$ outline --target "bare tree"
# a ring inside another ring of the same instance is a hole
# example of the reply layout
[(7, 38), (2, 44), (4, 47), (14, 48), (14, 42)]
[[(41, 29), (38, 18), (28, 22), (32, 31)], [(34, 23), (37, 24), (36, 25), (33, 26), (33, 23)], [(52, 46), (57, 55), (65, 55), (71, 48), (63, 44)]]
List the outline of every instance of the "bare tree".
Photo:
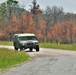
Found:
[(47, 6), (45, 10), (43, 15), (46, 22), (46, 25), (45, 36), (47, 36), (47, 33), (52, 30), (52, 26), (58, 23), (59, 19), (58, 20), (59, 16), (63, 15), (63, 8), (62, 7), (52, 6), (54, 7)]

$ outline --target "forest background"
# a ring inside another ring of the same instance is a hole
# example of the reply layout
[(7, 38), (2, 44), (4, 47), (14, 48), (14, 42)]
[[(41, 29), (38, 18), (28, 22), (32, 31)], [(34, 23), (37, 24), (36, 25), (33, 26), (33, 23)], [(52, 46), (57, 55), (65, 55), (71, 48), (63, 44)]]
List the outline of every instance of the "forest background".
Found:
[(46, 10), (41, 10), (40, 7), (41, 6), (37, 4), (36, 0), (33, 0), (32, 5), (30, 5), (30, 10), (26, 10), (24, 7), (24, 5), (22, 6), (20, 6), (18, 1), (12, 0), (8, 0), (0, 4), (0, 40), (7, 40), (12, 41), (13, 37), (13, 34), (22, 33), (32, 33), (36, 34), (36, 35), (38, 38), (40, 42), (51, 42), (62, 43), (67, 44), (72, 43), (76, 43), (76, 14), (70, 13), (66, 13), (63, 11), (63, 7), (51, 6), (53, 7), (48, 6), (44, 9)]

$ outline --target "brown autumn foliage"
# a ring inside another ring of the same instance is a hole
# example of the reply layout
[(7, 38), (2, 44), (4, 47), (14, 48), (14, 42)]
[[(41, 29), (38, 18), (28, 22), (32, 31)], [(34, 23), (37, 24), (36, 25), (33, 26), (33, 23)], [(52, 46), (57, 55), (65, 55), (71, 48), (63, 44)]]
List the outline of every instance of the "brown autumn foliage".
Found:
[(28, 33), (35, 33), (36, 29), (36, 25), (32, 17), (32, 14), (28, 13), (27, 12), (26, 17), (27, 24), (26, 27), (27, 25), (25, 32)]
[(64, 43), (66, 43), (71, 42), (69, 43), (75, 42), (76, 38), (76, 23), (72, 21), (67, 21), (59, 23), (58, 23), (52, 27), (50, 31), (49, 30), (46, 35), (45, 32), (46, 34), (46, 29), (47, 27), (46, 22), (40, 14), (41, 18), (38, 19), (38, 27), (36, 24), (33, 18), (33, 14), (29, 13), (29, 12), (25, 14), (23, 11), (18, 18), (13, 12), (12, 17), (10, 21), (7, 20), (5, 23), (4, 27), (2, 29), (0, 26), (0, 40), (5, 40), (3, 39), (8, 40), (12, 37), (9, 36), (13, 36), (14, 33), (32, 33), (36, 34), (39, 39), (45, 39), (43, 40), (44, 42), (46, 38), (47, 40), (48, 41), (53, 40), (57, 42)]
[(76, 35), (75, 37), (76, 33), (75, 30), (76, 32), (76, 27), (75, 23), (70, 21), (65, 21), (67, 22), (63, 22), (58, 24), (53, 27), (53, 32), (52, 30), (53, 38), (53, 39), (57, 41), (63, 42), (67, 43), (65, 42), (68, 41), (71, 43), (75, 41)]

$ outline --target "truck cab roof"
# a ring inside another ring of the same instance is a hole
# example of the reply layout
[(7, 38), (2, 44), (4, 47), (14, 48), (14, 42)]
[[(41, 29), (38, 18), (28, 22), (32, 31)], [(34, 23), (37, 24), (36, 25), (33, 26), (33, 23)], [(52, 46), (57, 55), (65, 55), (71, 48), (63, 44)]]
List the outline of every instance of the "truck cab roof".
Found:
[(35, 34), (29, 33), (25, 33), (23, 34), (14, 34), (14, 36), (19, 36), (17, 37), (26, 36), (35, 36)]

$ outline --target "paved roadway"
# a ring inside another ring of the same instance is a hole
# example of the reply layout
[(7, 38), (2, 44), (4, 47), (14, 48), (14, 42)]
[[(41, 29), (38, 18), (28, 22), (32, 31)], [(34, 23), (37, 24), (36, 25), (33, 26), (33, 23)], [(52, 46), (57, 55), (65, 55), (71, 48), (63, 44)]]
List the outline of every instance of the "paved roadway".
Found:
[[(76, 75), (76, 52), (74, 51), (65, 51), (67, 50), (63, 51), (64, 50), (49, 49), (42, 48), (41, 47), (40, 52), (35, 52), (37, 51), (29, 52), (27, 49), (27, 53), (31, 56), (32, 59), (29, 61), (19, 65), (15, 66), (0, 73), (0, 75)], [(9, 48), (13, 49), (13, 46), (0, 46), (0, 47)]]

